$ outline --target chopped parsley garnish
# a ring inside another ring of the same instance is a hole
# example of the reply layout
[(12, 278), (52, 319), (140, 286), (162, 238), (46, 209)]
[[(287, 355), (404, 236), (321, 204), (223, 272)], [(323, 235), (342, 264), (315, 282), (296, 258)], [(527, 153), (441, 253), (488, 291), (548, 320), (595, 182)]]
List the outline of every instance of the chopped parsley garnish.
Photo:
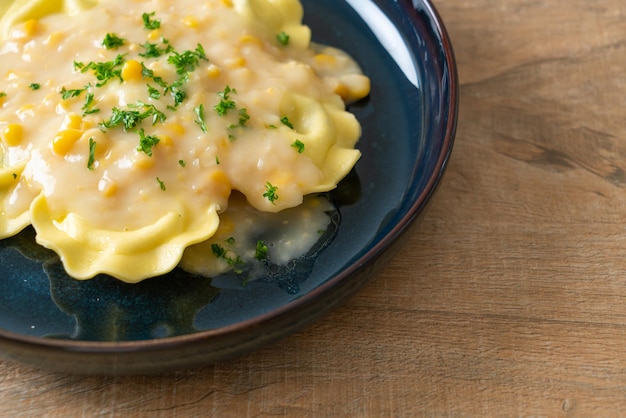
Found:
[(248, 113), (247, 114), (247, 109), (243, 108), (239, 110), (239, 126), (245, 126), (248, 121), (249, 121), (250, 117)]
[(185, 168), (183, 167), (186, 167), (186, 163), (185, 161), (181, 159), (181, 160), (178, 161), (178, 163), (181, 167)]
[(85, 103), (81, 109), (81, 110), (85, 111), (83, 113), (83, 115), (98, 113), (101, 109), (93, 108), (94, 102), (94, 94), (92, 93), (87, 93), (85, 101)]
[(153, 18), (155, 16), (156, 12), (152, 12), (150, 13), (143, 13), (142, 15), (143, 25), (144, 23), (144, 28), (150, 30), (159, 29), (161, 25), (161, 21)]
[(180, 88), (180, 83), (177, 82), (166, 88), (166, 91), (168, 91), (172, 97), (172, 98), (174, 102), (174, 108), (178, 107), (183, 102), (186, 97), (186, 92)]
[(219, 116), (223, 116), (227, 114), (231, 110), (236, 108), (236, 103), (230, 99), (230, 93), (236, 93), (236, 90), (231, 88), (227, 85), (223, 91), (218, 93), (218, 95), (221, 99), (219, 103), (214, 107), (216, 112)]
[(140, 102), (138, 104), (129, 106), (135, 109), (140, 108), (144, 111), (134, 110), (123, 110), (113, 106), (111, 118), (100, 123), (103, 128), (113, 128), (119, 125), (122, 125), (124, 130), (127, 131), (131, 130), (144, 120), (151, 117), (153, 125), (159, 122), (164, 122), (166, 118), (165, 114), (159, 110), (153, 105)]
[(208, 61), (204, 49), (201, 44), (197, 44), (195, 51), (191, 51), (187, 50), (182, 53), (175, 52), (174, 50), (168, 58), (168, 63), (169, 63), (175, 66), (177, 74), (180, 76), (194, 71), (199, 64), (200, 60), (204, 60)]
[(239, 127), (244, 127), (249, 120), (250, 118), (249, 114), (247, 113), (247, 109), (243, 108), (238, 111), (239, 115), (238, 124), (231, 124), (228, 129), (235, 129)]
[(76, 97), (80, 96), (83, 92), (87, 90), (88, 86), (81, 89), (72, 89), (68, 90), (63, 87), (61, 88), (60, 93), (62, 96), (63, 100), (68, 100), (69, 98)]
[(150, 69), (146, 67), (145, 66), (143, 62), (141, 63), (142, 69), (142, 78), (150, 78), (161, 87), (167, 89), (168, 85), (161, 77), (155, 76), (153, 70)]
[(94, 168), (95, 159), (96, 143), (93, 138), (89, 138), (89, 153), (88, 158), (87, 167), (89, 170), (93, 170)]
[(139, 102), (135, 105), (128, 105), (132, 108), (141, 108), (145, 110), (139, 115), (141, 120), (148, 119), (146, 118), (152, 117), (152, 126), (159, 122), (163, 123), (166, 119), (166, 115), (155, 107), (153, 104), (149, 104), (141, 102)]
[(161, 56), (169, 53), (173, 51), (173, 47), (169, 44), (167, 40), (163, 40), (163, 42), (166, 46), (162, 48), (156, 43), (145, 42), (141, 47), (145, 48), (145, 53), (139, 53), (138, 55), (145, 58), (157, 58)]
[(153, 99), (158, 100), (161, 96), (161, 94), (159, 90), (148, 84), (147, 86), (149, 97)]
[(42, 86), (38, 83), (32, 83), (28, 86), (33, 90), (39, 90), (41, 87)]
[(156, 179), (158, 183), (160, 188), (162, 191), (166, 191), (166, 187), (163, 181), (158, 177)]
[(199, 126), (203, 133), (207, 133), (207, 127), (204, 118), (204, 107), (201, 103), (198, 107), (194, 108), (194, 111), (198, 119), (194, 122)]
[(270, 182), (267, 182), (265, 186), (265, 192), (263, 195), (263, 197), (267, 198), (271, 203), (275, 204), (275, 202), (279, 197), (277, 193), (278, 188), (277, 186), (273, 186)]
[(285, 116), (280, 119), (280, 120), (282, 124), (288, 127), (293, 130), (294, 128), (293, 124), (292, 124), (288, 118), (288, 117)]
[(295, 147), (298, 153), (303, 153), (305, 149), (305, 144), (298, 139), (296, 139), (294, 143), (290, 146)]
[(121, 124), (126, 132), (127, 131), (135, 127), (141, 120), (140, 116), (140, 112), (136, 110), (122, 110), (113, 106), (111, 118), (100, 123), (103, 128), (112, 128), (117, 126)]
[(256, 245), (255, 258), (258, 260), (263, 260), (267, 258), (268, 253), (268, 249), (267, 245), (264, 244), (263, 241), (259, 240)]
[(74, 62), (74, 68), (84, 73), (92, 69), (99, 83), (96, 84), (97, 87), (101, 87), (107, 84), (112, 78), (118, 78), (120, 81), (124, 81), (121, 75), (121, 68), (124, 63), (124, 55), (118, 54), (114, 60), (106, 62), (98, 62), (100, 63), (90, 62), (87, 64), (80, 62)]
[(107, 49), (116, 49), (124, 45), (125, 43), (125, 39), (118, 37), (116, 34), (112, 33), (107, 33), (105, 36), (104, 40), (102, 41), (102, 45)]
[(234, 237), (230, 237), (226, 239), (226, 242), (231, 245), (233, 245), (236, 241)]
[(143, 129), (141, 129), (136, 132), (139, 134), (140, 138), (139, 146), (137, 147), (137, 151), (144, 152), (146, 155), (151, 156), (153, 155), (152, 151), (152, 147), (156, 146), (159, 142), (159, 138), (155, 136), (150, 135), (146, 135)]
[(283, 31), (276, 35), (277, 42), (278, 41), (282, 46), (286, 46), (289, 44), (290, 36), (286, 33)]
[[(238, 256), (234, 258), (229, 255), (229, 251), (222, 246), (214, 242), (211, 246), (211, 250), (214, 255), (218, 258), (225, 260), (230, 266), (243, 265), (243, 260)], [(230, 237), (226, 242), (230, 244)]]
[(7, 96), (7, 93), (5, 92), (0, 92), (0, 98), (3, 98)]
[(215, 160), (217, 165), (220, 165), (220, 161), (219, 156), (216, 155)]
[[(12, 173), (12, 175), (13, 179), (17, 179), (18, 175), (16, 173)], [(0, 97), (2, 97), (1, 95)]]
[(215, 244), (211, 244), (211, 249), (214, 255), (219, 258), (225, 258), (226, 252), (226, 251), (223, 247), (218, 244), (214, 243)]

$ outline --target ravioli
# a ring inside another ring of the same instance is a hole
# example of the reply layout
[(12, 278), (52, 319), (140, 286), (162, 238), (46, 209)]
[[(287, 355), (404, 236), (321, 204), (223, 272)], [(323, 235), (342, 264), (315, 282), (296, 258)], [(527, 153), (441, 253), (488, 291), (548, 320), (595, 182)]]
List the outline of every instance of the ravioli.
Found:
[(0, 238), (11, 237), (30, 224), (35, 229), (37, 242), (57, 252), (68, 274), (77, 279), (89, 279), (102, 272), (131, 283), (166, 273), (178, 265), (186, 248), (208, 240), (219, 230), (221, 214), (227, 211), (232, 190), (240, 192), (255, 210), (272, 213), (299, 206), (306, 195), (332, 190), (361, 157), (355, 146), (361, 134), (360, 125), (344, 104), (369, 95), (369, 80), (354, 61), (341, 50), (311, 44), (309, 28), (302, 24), (303, 6), (296, 0), (99, 0), (18, 0), (0, 5)]

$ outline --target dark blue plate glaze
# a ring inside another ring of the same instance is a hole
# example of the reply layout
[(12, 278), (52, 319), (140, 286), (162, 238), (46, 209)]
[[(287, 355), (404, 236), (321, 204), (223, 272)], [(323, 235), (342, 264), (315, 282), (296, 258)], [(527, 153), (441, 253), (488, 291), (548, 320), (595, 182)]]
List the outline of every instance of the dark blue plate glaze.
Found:
[(441, 20), (428, 0), (302, 0), (305, 10), (305, 22), (312, 27), (314, 41), (348, 50), (372, 81), (371, 97), (351, 106), (363, 126), (363, 136), (358, 145), (363, 155), (353, 172), (330, 195), (338, 207), (338, 228), (289, 271), (242, 286), (228, 277), (214, 280), (192, 276), (180, 270), (132, 286), (102, 275), (90, 281), (76, 281), (67, 277), (55, 254), (33, 245), (33, 232), (30, 228), (14, 238), (0, 242), (0, 354), (5, 358), (45, 369), (75, 373), (122, 374), (155, 373), (202, 365), (245, 353), (293, 332), (330, 311), (352, 295), (392, 256), (404, 232), (419, 217), (440, 181), (453, 145), (457, 117), (458, 87), (453, 52)]

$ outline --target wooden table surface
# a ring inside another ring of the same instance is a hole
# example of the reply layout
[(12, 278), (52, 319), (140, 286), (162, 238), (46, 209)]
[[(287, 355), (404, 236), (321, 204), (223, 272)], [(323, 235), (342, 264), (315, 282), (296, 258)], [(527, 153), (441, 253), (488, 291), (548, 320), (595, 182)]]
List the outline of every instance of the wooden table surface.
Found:
[(446, 415), (465, 416), (626, 416), (626, 1), (618, 0), (434, 0), (455, 45), (461, 85), (459, 123), (455, 149), (447, 173), (428, 214), (387, 268), (344, 306), (299, 333), (239, 359), (193, 371), (153, 377), (83, 377), (52, 374), (9, 363), (0, 363), (0, 416), (137, 416), (154, 417), (208, 415), (245, 417), (258, 416), (382, 416)]

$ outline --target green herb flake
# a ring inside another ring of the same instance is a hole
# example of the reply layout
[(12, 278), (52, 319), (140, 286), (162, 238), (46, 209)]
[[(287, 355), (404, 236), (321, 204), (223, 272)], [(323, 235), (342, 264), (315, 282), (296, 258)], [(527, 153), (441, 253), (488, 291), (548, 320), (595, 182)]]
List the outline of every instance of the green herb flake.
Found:
[(174, 110), (183, 102), (186, 97), (186, 92), (180, 88), (180, 83), (175, 83), (165, 89), (171, 95), (174, 102)]
[(87, 90), (87, 87), (80, 89), (72, 89), (68, 90), (63, 87), (62, 87), (60, 91), (63, 100), (67, 100), (73, 97), (77, 97), (80, 96), (83, 92)]
[(168, 85), (161, 77), (155, 76), (153, 71), (145, 66), (146, 65), (142, 62), (141, 64), (142, 68), (142, 78), (150, 78), (161, 87), (167, 89)]
[(92, 70), (94, 74), (99, 82), (95, 86), (101, 87), (107, 84), (111, 79), (118, 78), (122, 83), (123, 79), (121, 73), (122, 69), (121, 68), (125, 61), (124, 55), (118, 54), (114, 60), (103, 62), (90, 62), (86, 64), (74, 61), (74, 68), (83, 73)]
[(89, 138), (88, 144), (89, 146), (89, 151), (88, 158), (87, 167), (90, 171), (94, 170), (95, 157), (96, 147), (96, 143), (93, 138)]
[(169, 41), (165, 40), (162, 40), (165, 46), (160, 48), (160, 45), (155, 43), (146, 42), (140, 46), (144, 48), (145, 52), (137, 54), (140, 56), (146, 58), (157, 58), (161, 56), (169, 53), (173, 51), (173, 46), (169, 45)]
[(112, 33), (107, 33), (105, 36), (104, 40), (102, 42), (102, 46), (103, 46), (107, 49), (116, 49), (124, 45), (125, 43), (125, 39), (118, 37), (116, 34)]
[(264, 244), (263, 241), (259, 240), (260, 241), (257, 241), (255, 253), (255, 258), (258, 260), (263, 260), (267, 258), (268, 254), (268, 249), (267, 245)]
[(298, 139), (296, 139), (294, 143), (291, 146), (295, 148), (296, 149), (298, 153), (303, 153), (305, 149), (305, 144)]
[(194, 108), (194, 111), (198, 119), (194, 122), (199, 126), (203, 133), (207, 133), (207, 127), (204, 118), (204, 107), (201, 103), (198, 107)]
[(179, 76), (184, 75), (195, 70), (199, 64), (200, 60), (209, 61), (201, 44), (197, 44), (196, 50), (192, 51), (187, 50), (181, 53), (174, 51), (171, 54), (168, 58), (168, 63), (174, 65)]
[(280, 45), (281, 44), (283, 46), (288, 46), (290, 38), (290, 36), (286, 33), (283, 31), (276, 35), (276, 39)]
[[(147, 104), (139, 101), (138, 104), (131, 105), (132, 110), (123, 110), (113, 106), (111, 118), (100, 123), (103, 128), (113, 128), (119, 125), (122, 125), (124, 130), (128, 131), (136, 127), (139, 123), (148, 118), (152, 117), (152, 124), (154, 125), (158, 122), (164, 122), (166, 119), (166, 115), (151, 104)], [(142, 109), (142, 111), (136, 110), (137, 109)]]
[(41, 87), (42, 86), (38, 83), (31, 83), (29, 86), (30, 89), (35, 90), (39, 90)]
[(139, 102), (134, 105), (130, 105), (130, 107), (135, 108), (140, 108), (144, 110), (139, 114), (139, 118), (142, 120), (152, 117), (152, 125), (154, 125), (158, 122), (164, 123), (166, 119), (166, 115), (161, 111), (156, 108), (155, 105)]
[(265, 186), (265, 192), (262, 196), (266, 198), (273, 204), (275, 204), (275, 202), (279, 197), (277, 193), (278, 189), (278, 187), (277, 186), (273, 186), (270, 182), (267, 182)]
[(161, 92), (157, 89), (149, 84), (147, 84), (147, 88), (149, 97), (155, 100), (156, 100), (160, 99), (161, 95)]
[(220, 161), (219, 156), (216, 155), (215, 159), (216, 163), (216, 165), (220, 165)]
[(239, 126), (245, 126), (249, 120), (250, 118), (249, 114), (247, 113), (247, 109), (245, 108), (243, 108), (239, 110), (239, 119), (238, 124), (239, 122)]
[(236, 241), (234, 237), (230, 237), (226, 239), (226, 241), (229, 245), (233, 245)]
[(101, 122), (101, 126), (105, 128), (113, 128), (119, 125), (122, 125), (124, 130), (127, 131), (133, 129), (141, 120), (140, 116), (140, 112), (136, 110), (122, 110), (116, 107), (112, 107), (112, 116), (107, 120)]
[(94, 101), (94, 94), (92, 93), (87, 93), (85, 101), (85, 103), (81, 109), (82, 111), (83, 109), (83, 115), (93, 114), (96, 113), (100, 112), (100, 109), (94, 108), (93, 109)]
[(214, 255), (218, 258), (224, 258), (226, 253), (226, 250), (221, 246), (218, 244), (215, 243), (211, 244), (211, 250)]
[(161, 21), (153, 18), (155, 16), (156, 12), (152, 12), (150, 13), (143, 13), (142, 15), (142, 19), (144, 26), (144, 28), (150, 30), (159, 29), (161, 26)]
[(236, 93), (236, 90), (231, 88), (227, 85), (224, 90), (218, 93), (221, 100), (214, 108), (218, 116), (223, 116), (227, 114), (231, 110), (236, 109), (236, 103), (230, 99), (230, 93)]
[(179, 166), (184, 167), (182, 168), (186, 167), (186, 163), (185, 161), (181, 159), (181, 160), (178, 161)]
[(7, 93), (5, 92), (0, 92), (0, 98), (3, 98), (7, 96)]
[(146, 135), (143, 129), (141, 129), (136, 132), (139, 134), (140, 138), (139, 144), (136, 151), (144, 152), (146, 155), (151, 156), (153, 155), (152, 148), (157, 145), (160, 141), (158, 137), (150, 135)]
[(17, 173), (12, 173), (12, 175), (13, 179), (17, 179), (18, 177)]
[(294, 128), (293, 124), (290, 121), (288, 117), (285, 116), (280, 119), (280, 120), (282, 124), (293, 130)]
[(160, 188), (162, 191), (166, 191), (166, 187), (163, 181), (158, 177), (156, 179), (158, 183)]

